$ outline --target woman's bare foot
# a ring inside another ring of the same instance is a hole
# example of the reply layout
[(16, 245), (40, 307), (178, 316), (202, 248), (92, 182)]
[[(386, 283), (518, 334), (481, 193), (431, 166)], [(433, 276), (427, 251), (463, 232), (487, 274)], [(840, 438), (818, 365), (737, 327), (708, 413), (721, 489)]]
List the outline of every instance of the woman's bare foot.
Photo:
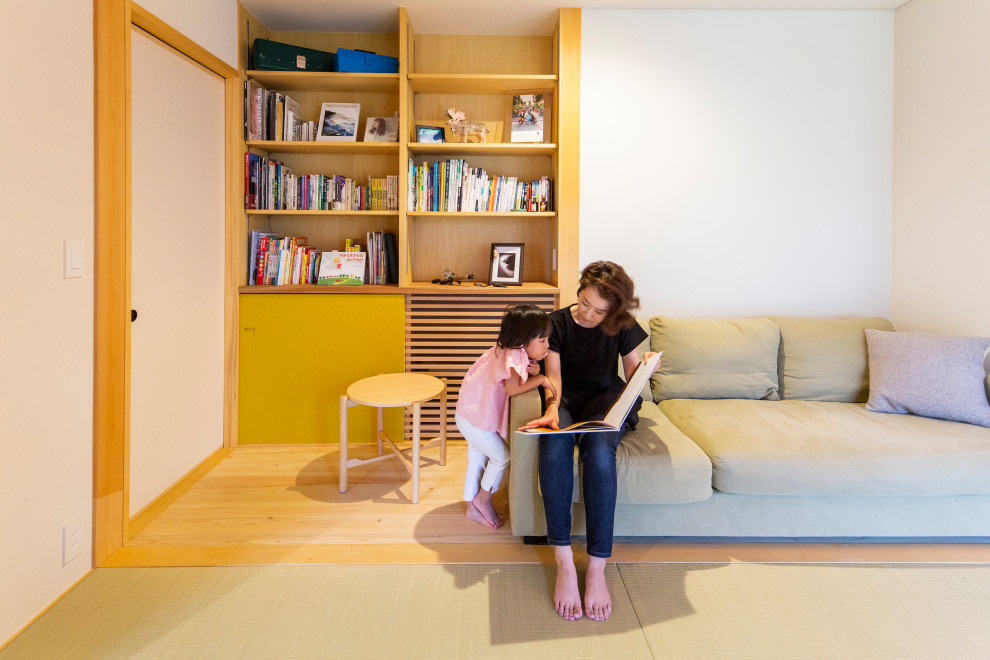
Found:
[(503, 520), (501, 515), (496, 512), (493, 502), (493, 493), (487, 491), (482, 488), (471, 502), (477, 510), (484, 518), (489, 527), (496, 529), (502, 525)]
[(494, 525), (488, 521), (471, 500), (466, 503), (466, 517), (471, 520), (479, 523), (491, 529), (497, 529), (498, 525)]
[(604, 621), (610, 617), (612, 606), (611, 598), (608, 591), (604, 572), (606, 563), (605, 559), (590, 556), (586, 576), (584, 607), (589, 618), (595, 621)]
[(579, 619), (583, 616), (576, 569), (573, 559), (573, 553), (570, 546), (554, 546), (555, 559), (557, 564), (557, 569), (554, 598), (554, 607), (561, 617), (571, 621)]

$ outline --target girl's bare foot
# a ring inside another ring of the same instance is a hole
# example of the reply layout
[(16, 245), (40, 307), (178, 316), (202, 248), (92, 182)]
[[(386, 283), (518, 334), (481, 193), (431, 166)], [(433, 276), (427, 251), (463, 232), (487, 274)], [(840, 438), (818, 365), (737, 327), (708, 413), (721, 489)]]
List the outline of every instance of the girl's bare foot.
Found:
[(497, 529), (498, 525), (494, 525), (488, 521), (471, 500), (466, 503), (466, 517), (471, 520), (479, 523), (491, 529)]
[(605, 559), (590, 556), (586, 576), (584, 606), (588, 617), (595, 621), (604, 621), (610, 617), (612, 606), (611, 598), (608, 591), (604, 572), (606, 563)]
[(503, 521), (502, 516), (495, 511), (493, 501), (493, 494), (483, 489), (481, 489), (471, 502), (477, 510), (485, 519), (488, 524), (492, 529), (496, 529), (501, 526)]
[(557, 569), (554, 598), (554, 606), (560, 616), (571, 621), (581, 618), (583, 613), (578, 585), (577, 574), (573, 559), (573, 553), (570, 546), (554, 546)]

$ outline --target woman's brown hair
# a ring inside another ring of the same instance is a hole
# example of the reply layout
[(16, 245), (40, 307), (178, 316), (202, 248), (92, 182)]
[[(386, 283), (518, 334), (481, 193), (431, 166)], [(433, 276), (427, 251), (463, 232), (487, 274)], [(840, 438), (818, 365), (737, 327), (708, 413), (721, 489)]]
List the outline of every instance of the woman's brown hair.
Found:
[(605, 318), (601, 324), (602, 331), (608, 335), (613, 335), (637, 323), (630, 310), (639, 308), (639, 299), (635, 294), (633, 281), (621, 266), (609, 261), (596, 261), (586, 266), (582, 271), (577, 294), (589, 287), (595, 287), (602, 298), (610, 304)]

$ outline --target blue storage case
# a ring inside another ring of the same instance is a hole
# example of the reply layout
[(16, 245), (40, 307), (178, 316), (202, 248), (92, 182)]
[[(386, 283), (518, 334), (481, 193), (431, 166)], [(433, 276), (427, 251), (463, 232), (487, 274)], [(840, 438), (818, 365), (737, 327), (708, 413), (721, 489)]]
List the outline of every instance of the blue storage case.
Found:
[(337, 72), (382, 73), (398, 73), (399, 63), (397, 58), (380, 55), (366, 51), (337, 48), (336, 60)]

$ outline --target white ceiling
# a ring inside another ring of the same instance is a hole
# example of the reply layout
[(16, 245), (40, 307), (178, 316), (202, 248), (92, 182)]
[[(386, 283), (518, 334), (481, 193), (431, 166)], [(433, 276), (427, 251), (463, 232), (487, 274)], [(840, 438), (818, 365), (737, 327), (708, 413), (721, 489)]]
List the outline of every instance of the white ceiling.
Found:
[[(561, 0), (495, 0), (477, 8), (476, 2), (455, 2), (450, 0), (398, 0), (406, 7), (416, 32), (426, 34), (491, 34), (546, 35), (552, 33), (557, 9), (561, 6)], [(397, 0), (252, 0), (239, 0), (266, 27), (275, 30), (348, 32), (393, 32), (397, 25)], [(905, 4), (910, 0), (579, 0), (565, 5), (585, 8), (672, 9), (821, 9), (890, 10)]]

